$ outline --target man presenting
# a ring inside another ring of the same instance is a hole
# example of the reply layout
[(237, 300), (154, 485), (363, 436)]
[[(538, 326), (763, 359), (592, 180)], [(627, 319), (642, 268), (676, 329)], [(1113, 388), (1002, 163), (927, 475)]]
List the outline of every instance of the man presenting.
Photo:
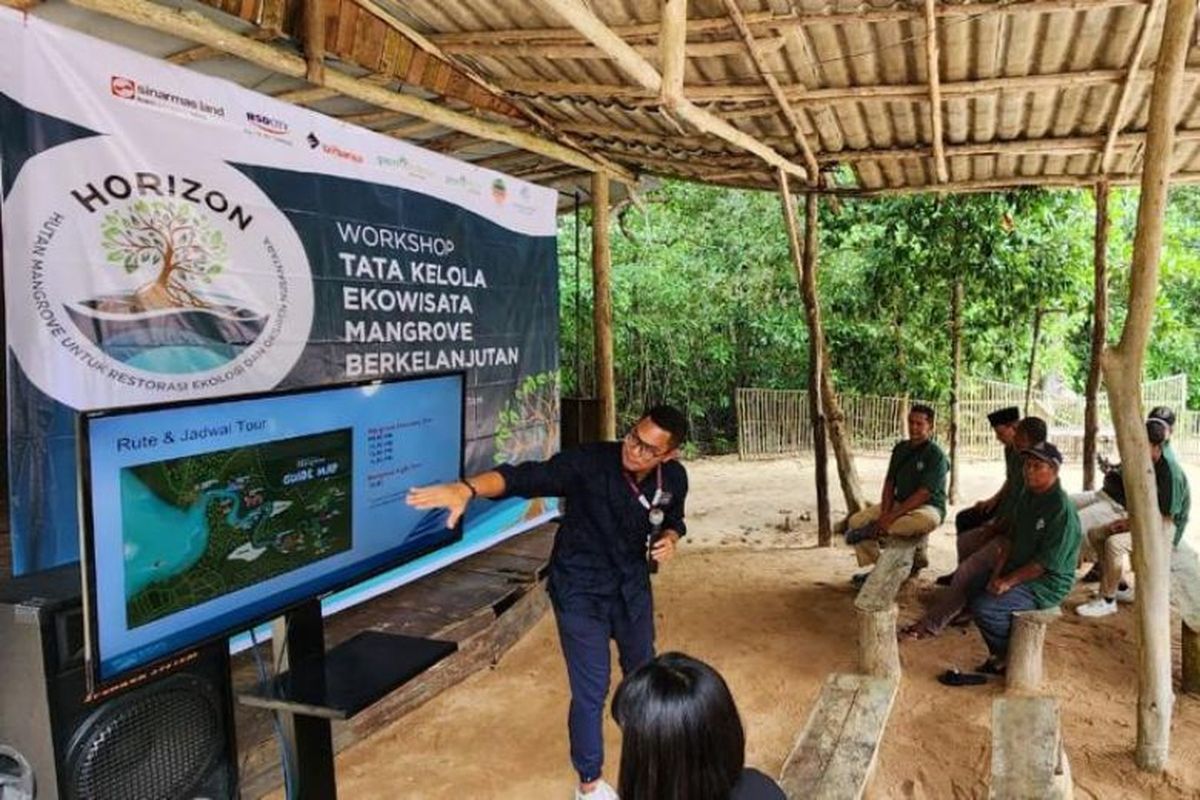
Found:
[(619, 442), (593, 443), (559, 453), (547, 461), (507, 465), (457, 482), (409, 490), (408, 504), (418, 509), (447, 508), (450, 512), (448, 524), (453, 527), (472, 498), (557, 496), (565, 498), (564, 514), (551, 555), (548, 584), (571, 689), (568, 723), (571, 758), (579, 777), (576, 800), (617, 800), (612, 787), (601, 779), (603, 762), (602, 723), (611, 670), (609, 641), (616, 640), (622, 672), (626, 674), (654, 657), (654, 628), (649, 561), (664, 562), (673, 556), (678, 540), (685, 534), (684, 507), (688, 486), (686, 470), (676, 459), (689, 430), (685, 416), (672, 406), (651, 408)]
[[(884, 536), (918, 540), (918, 551), (915, 555), (913, 569), (914, 576), (924, 565), (920, 549), (929, 533), (941, 523), (945, 516), (948, 461), (940, 447), (930, 438), (933, 431), (934, 410), (925, 404), (913, 404), (907, 418), (909, 438), (898, 442), (893, 448), (879, 504), (872, 505), (851, 516), (847, 522), (846, 542), (855, 546), (859, 566), (874, 564), (878, 560), (880, 549), (879, 538)], [(854, 585), (861, 585), (870, 573), (861, 573), (853, 577)]]

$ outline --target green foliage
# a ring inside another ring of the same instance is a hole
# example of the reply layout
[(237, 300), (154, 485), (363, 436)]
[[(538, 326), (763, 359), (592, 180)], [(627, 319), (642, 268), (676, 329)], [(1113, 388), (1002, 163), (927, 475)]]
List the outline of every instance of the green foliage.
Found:
[[(962, 282), (964, 374), (1023, 383), (1028, 372), (1034, 313), (1045, 308), (1035, 379), (1054, 374), (1082, 392), (1089, 359), (1094, 208), (1090, 192), (1022, 191), (952, 196), (915, 195), (821, 203), (819, 285), (828, 349), (838, 387), (843, 392), (947, 399), (951, 380), (950, 308), (954, 282)], [(733, 401), (736, 387), (804, 388), (807, 378), (807, 332), (778, 197), (772, 193), (734, 191), (670, 181), (647, 197), (647, 212), (627, 205), (612, 230), (615, 369), (619, 419), (630, 422), (649, 404), (664, 400), (681, 406), (692, 420), (695, 441), (706, 450), (730, 450), (736, 437)], [(1200, 399), (1200, 347), (1192, 334), (1200, 312), (1200, 189), (1175, 189), (1168, 217), (1156, 326), (1147, 364), (1148, 379), (1188, 371), (1194, 399)], [(560, 219), (563, 384), (566, 394), (592, 395), (590, 211), (582, 213), (577, 290), (574, 215)], [(1115, 340), (1124, 317), (1137, 192), (1113, 192), (1110, 244), (1110, 335)]]
[(210, 283), (213, 276), (223, 271), (228, 254), (223, 232), (211, 226), (207, 218), (191, 204), (166, 200), (145, 200), (139, 199), (122, 209), (109, 212), (102, 222), (102, 247), (106, 253), (106, 261), (123, 269), (126, 274), (133, 274), (144, 267), (158, 271), (160, 277), (183, 284), (197, 280)]
[(493, 459), (495, 463), (516, 463), (526, 460), (539, 460), (549, 457), (558, 439), (559, 396), (558, 391), (559, 377), (557, 372), (550, 371), (525, 376), (513, 396), (498, 413), (495, 435), (495, 453)]

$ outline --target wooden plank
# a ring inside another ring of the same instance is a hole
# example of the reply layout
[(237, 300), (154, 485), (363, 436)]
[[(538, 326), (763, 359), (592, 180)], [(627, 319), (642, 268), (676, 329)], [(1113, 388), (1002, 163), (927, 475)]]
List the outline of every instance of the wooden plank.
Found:
[(1064, 787), (1060, 775), (1062, 745), (1061, 738), (1058, 700), (1048, 697), (1000, 697), (993, 702), (991, 781), (989, 796), (992, 800), (1050, 800), (1064, 797)]
[(816, 704), (784, 765), (780, 783), (788, 797), (816, 800), (855, 800), (862, 797), (875, 765), (878, 748), (898, 687), (897, 681), (858, 675), (834, 674), (824, 684)]
[(899, 588), (909, 576), (913, 562), (917, 541), (899, 541), (893, 538), (881, 552), (879, 560), (861, 588), (855, 600), (855, 607), (864, 611), (882, 611), (894, 604)]

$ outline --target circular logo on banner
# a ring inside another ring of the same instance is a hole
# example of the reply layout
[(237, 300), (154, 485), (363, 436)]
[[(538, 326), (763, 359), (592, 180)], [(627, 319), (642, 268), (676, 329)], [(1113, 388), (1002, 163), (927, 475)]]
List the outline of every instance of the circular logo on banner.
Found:
[(306, 345), (313, 314), (312, 278), (304, 250), (291, 223), (250, 179), (223, 162), (180, 158), (176, 152), (131, 151), (104, 139), (89, 139), (60, 146), (26, 162), (5, 205), (6, 273), (9, 342), (23, 370), (44, 393), (78, 410), (259, 391), (274, 387), (291, 369)]

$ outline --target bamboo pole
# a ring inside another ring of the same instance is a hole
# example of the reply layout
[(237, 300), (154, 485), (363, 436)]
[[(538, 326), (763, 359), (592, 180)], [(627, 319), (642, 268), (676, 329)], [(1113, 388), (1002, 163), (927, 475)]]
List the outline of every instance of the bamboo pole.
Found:
[(1104, 351), (1102, 362), (1120, 452), (1134, 544), (1133, 557), (1139, 582), (1135, 605), (1138, 634), (1138, 729), (1135, 759), (1141, 769), (1158, 773), (1165, 769), (1169, 756), (1170, 726), (1173, 703), (1170, 618), (1170, 543), (1162, 536), (1140, 394), (1140, 384), (1153, 317), (1176, 116), (1179, 112), (1183, 73), (1196, 11), (1196, 0), (1168, 0), (1150, 101), (1148, 132), (1129, 285), (1128, 311), (1119, 344)]
[(777, 175), (791, 255), (806, 313), (809, 343), (808, 404), (813, 441), (814, 462), (818, 507), (818, 545), (824, 547), (832, 546), (832, 538), (828, 484), (825, 421), (821, 397), (822, 355), (825, 350), (816, 282), (818, 239), (817, 234), (818, 210), (818, 197), (811, 193), (806, 194), (805, 238), (802, 250), (795, 217), (795, 209), (786, 174), (781, 169)]
[(962, 320), (963, 286), (961, 278), (955, 278), (952, 290), (951, 326), (952, 344), (952, 379), (950, 403), (949, 447), (951, 464), (948, 494), (949, 503), (957, 503), (959, 465), (960, 408), (962, 353)]
[(925, 18), (925, 52), (928, 82), (932, 139), (932, 149), (935, 166), (935, 172), (938, 183), (946, 183), (949, 178), (944, 142), (941, 101), (938, 35), (936, 17), (936, 0), (924, 0)]
[[(425, 100), (412, 95), (392, 91), (367, 79), (355, 78), (333, 69), (326, 69), (324, 88), (313, 90), (351, 97), (373, 105), (424, 119), (489, 140), (504, 142), (592, 172), (605, 171), (630, 184), (637, 181), (629, 170), (613, 165), (607, 166), (586, 153), (543, 138), (528, 132), (449, 110), (442, 103)], [(272, 71), (298, 78), (305, 77), (308, 67), (304, 58), (277, 46), (252, 39), (223, 27), (197, 12), (170, 8), (145, 0), (69, 0), (72, 4), (166, 34), (204, 44)]]
[(321, 87), (325, 82), (325, 41), (326, 31), (323, 0), (303, 0), (303, 47), (306, 64), (306, 81)]
[(676, 117), (701, 131), (710, 133), (754, 154), (771, 166), (806, 181), (811, 177), (803, 167), (793, 163), (778, 152), (717, 116), (697, 106), (685, 96), (671, 93), (671, 87), (665, 88), (661, 77), (655, 68), (640, 54), (611, 30), (607, 25), (579, 0), (536, 0), (536, 4), (559, 15), (612, 58), (618, 68), (644, 89), (656, 95), (665, 92), (673, 106)]
[(660, 62), (662, 66), (662, 87), (660, 91), (660, 101), (665, 108), (673, 111), (677, 97), (683, 96), (683, 91), (687, 52), (686, 36), (687, 0), (665, 0), (662, 6), (660, 48)]
[(609, 212), (610, 190), (608, 177), (600, 172), (592, 175), (592, 242), (594, 347), (597, 391), (599, 403), (599, 427), (601, 440), (614, 440), (616, 436), (616, 413), (612, 322), (613, 318), (611, 290), (611, 251), (609, 233)]
[(1128, 66), (1128, 75), (1122, 84), (1101, 156), (1100, 165), (1100, 173), (1106, 173), (1110, 170), (1115, 152), (1116, 143), (1121, 130), (1124, 126), (1126, 113), (1135, 80), (1141, 69), (1141, 63), (1157, 17), (1162, 6), (1163, 0), (1152, 0), (1144, 12), (1141, 30)]
[(1091, 353), (1085, 392), (1085, 408), (1083, 454), (1083, 490), (1091, 490), (1095, 487), (1096, 443), (1098, 432), (1098, 414), (1097, 397), (1101, 375), (1101, 361), (1107, 337), (1107, 316), (1108, 294), (1106, 267), (1109, 218), (1108, 209), (1109, 185), (1101, 180), (1094, 188), (1096, 215), (1094, 242), (1094, 297), (1092, 319)]

